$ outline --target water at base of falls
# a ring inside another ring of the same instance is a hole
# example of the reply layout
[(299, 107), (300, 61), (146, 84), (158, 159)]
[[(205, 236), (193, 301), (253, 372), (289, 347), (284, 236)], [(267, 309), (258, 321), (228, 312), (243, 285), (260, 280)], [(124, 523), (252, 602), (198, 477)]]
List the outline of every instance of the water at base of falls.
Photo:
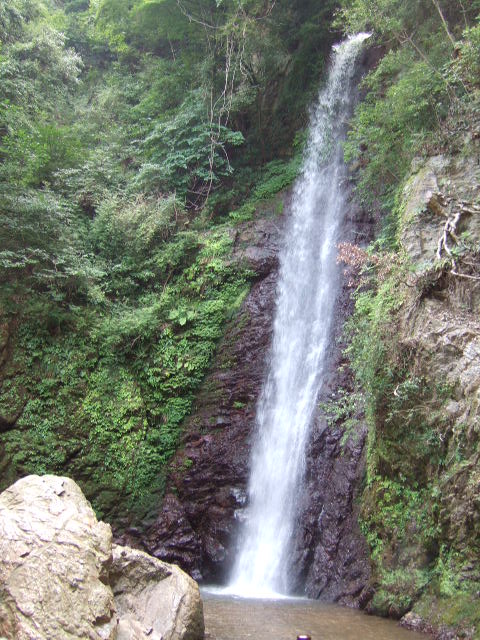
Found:
[(249, 485), (249, 503), (245, 527), (240, 540), (240, 547), (229, 585), (224, 592), (252, 597), (276, 598), (289, 592), (289, 553), (298, 500), (304, 474), (305, 452), (309, 431), (322, 381), (322, 371), (331, 336), (332, 321), (339, 282), (336, 261), (336, 243), (345, 208), (345, 195), (341, 184), (345, 176), (342, 148), (346, 122), (351, 112), (354, 81), (355, 60), (368, 33), (351, 37), (335, 47), (327, 83), (320, 95), (311, 117), (310, 131), (303, 166), (294, 188), (290, 217), (285, 237), (285, 246), (280, 257), (280, 270), (269, 371), (257, 407), (257, 435), (253, 444)]
[(393, 621), (366, 615), (356, 610), (304, 599), (260, 600), (237, 599), (225, 597), (216, 597), (202, 591), (204, 610), (206, 638), (218, 640), (293, 640), (300, 634), (308, 635), (314, 640), (425, 640), (425, 635), (405, 630)]

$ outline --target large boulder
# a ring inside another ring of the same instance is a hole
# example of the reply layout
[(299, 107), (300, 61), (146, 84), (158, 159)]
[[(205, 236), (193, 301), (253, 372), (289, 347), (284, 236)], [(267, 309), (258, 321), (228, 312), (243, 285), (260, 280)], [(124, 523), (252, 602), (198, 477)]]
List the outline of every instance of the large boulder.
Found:
[(184, 572), (176, 566), (165, 563), (143, 552), (131, 548), (113, 545), (113, 562), (110, 573), (110, 583), (113, 590), (119, 618), (119, 629), (118, 640), (160, 640), (164, 639), (175, 640), (194, 640), (203, 637), (204, 625), (202, 604), (197, 583)]
[(112, 545), (112, 533), (109, 525), (98, 521), (90, 505), (75, 482), (70, 479), (48, 475), (22, 478), (0, 495), (0, 636), (22, 640), (144, 640), (200, 640), (203, 636), (203, 614), (198, 585), (178, 568), (159, 561), (142, 552)]
[(115, 638), (117, 623), (112, 591), (108, 584), (108, 572), (111, 555), (112, 536), (110, 526), (97, 520), (95, 514), (79, 488), (71, 479), (53, 476), (29, 476), (18, 481), (0, 495), (0, 635), (19, 640), (88, 639), (110, 640)]

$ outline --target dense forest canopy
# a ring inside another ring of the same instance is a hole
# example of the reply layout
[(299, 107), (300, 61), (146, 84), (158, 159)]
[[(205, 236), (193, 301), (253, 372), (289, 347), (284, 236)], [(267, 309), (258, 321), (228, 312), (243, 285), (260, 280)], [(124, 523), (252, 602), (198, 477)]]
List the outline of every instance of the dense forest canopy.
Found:
[(181, 422), (191, 409), (195, 391), (205, 374), (225, 324), (242, 302), (254, 275), (245, 267), (231, 262), (232, 227), (253, 217), (258, 206), (289, 185), (298, 171), (309, 106), (317, 91), (332, 44), (345, 32), (370, 29), (383, 58), (362, 84), (365, 97), (353, 119), (345, 155), (357, 168), (357, 193), (385, 223), (383, 241), (388, 248), (394, 241), (391, 210), (413, 157), (444, 146), (452, 120), (478, 113), (480, 49), (479, 3), (475, 0), (30, 0), (5, 0), (0, 7), (0, 248), (1, 312), (15, 356), (4, 373), (1, 394), (5, 424), (19, 427), (4, 434), (2, 448), (8, 463), (3, 484), (26, 472), (67, 470), (80, 479), (101, 515), (112, 510), (112, 492), (121, 491), (129, 504), (141, 505), (162, 483), (162, 471), (177, 445)]
[[(334, 3), (324, 3), (319, 10), (307, 3), (289, 4), (254, 2), (124, 2), (120, 1), (51, 3), (31, 1), (2, 4), (2, 166), (2, 193), (7, 211), (18, 207), (18, 197), (26, 216), (21, 233), (5, 232), (4, 266), (24, 275), (23, 262), (32, 277), (51, 277), (68, 268), (70, 276), (90, 281), (93, 273), (83, 272), (88, 260), (85, 254), (76, 262), (75, 254), (89, 249), (75, 245), (62, 221), (79, 216), (83, 219), (68, 225), (71, 231), (80, 221), (87, 224), (104, 202), (132, 202), (139, 198), (153, 211), (163, 199), (196, 213), (221, 185), (230, 186), (234, 169), (243, 170), (243, 182), (248, 190), (255, 167), (288, 153), (294, 131), (300, 126), (317, 77), (333, 36), (328, 29)], [(215, 214), (241, 199), (241, 194), (227, 194), (218, 200), (211, 198), (209, 210)], [(27, 218), (33, 215), (43, 228), (32, 232)], [(17, 215), (4, 218), (5, 228), (19, 223)], [(33, 212), (42, 208), (40, 218)]]
[(194, 392), (205, 373), (225, 322), (245, 297), (252, 276), (244, 266), (231, 264), (232, 224), (252, 216), (257, 203), (267, 199), (295, 178), (301, 144), (300, 131), (335, 34), (330, 27), (335, 3), (172, 1), (154, 2), (9, 0), (0, 7), (1, 52), (0, 57), (0, 211), (2, 315), (15, 339), (15, 362), (9, 363), (2, 388), (5, 422), (20, 427), (5, 434), (3, 450), (10, 463), (4, 482), (23, 472), (69, 469), (91, 487), (105, 487), (105, 504), (96, 499), (96, 508), (111, 510), (111, 492), (122, 491), (136, 505), (162, 481), (162, 468), (176, 447), (180, 422), (190, 410)]

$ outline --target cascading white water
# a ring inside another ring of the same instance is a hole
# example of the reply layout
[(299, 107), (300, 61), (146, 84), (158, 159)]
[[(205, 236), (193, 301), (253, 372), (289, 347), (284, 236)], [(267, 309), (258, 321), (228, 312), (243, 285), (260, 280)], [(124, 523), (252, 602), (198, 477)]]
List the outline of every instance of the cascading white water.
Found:
[(355, 59), (367, 34), (359, 34), (334, 47), (333, 58), (326, 87), (321, 91), (316, 108), (311, 118), (310, 133), (302, 170), (294, 189), (290, 220), (280, 261), (280, 271), (270, 366), (257, 410), (258, 433), (253, 446), (249, 487), (249, 503), (245, 528), (228, 592), (251, 597), (270, 597), (288, 593), (288, 559), (299, 494), (304, 474), (305, 452), (309, 430), (322, 380), (322, 370), (331, 335), (332, 322), (338, 285), (338, 268), (336, 264), (336, 240), (346, 203), (341, 183), (345, 175), (341, 142), (345, 131), (345, 123), (351, 109)]

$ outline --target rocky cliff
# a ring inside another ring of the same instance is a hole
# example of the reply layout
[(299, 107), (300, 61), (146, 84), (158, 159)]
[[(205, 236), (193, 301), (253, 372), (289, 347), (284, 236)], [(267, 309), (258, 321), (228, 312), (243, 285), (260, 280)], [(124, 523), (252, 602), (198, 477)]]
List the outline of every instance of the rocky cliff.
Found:
[[(235, 240), (235, 260), (246, 260), (256, 274), (256, 280), (238, 315), (231, 323), (218, 349), (216, 360), (197, 398), (195, 411), (186, 423), (182, 446), (171, 464), (165, 499), (157, 519), (144, 534), (131, 528), (120, 539), (140, 544), (153, 555), (179, 564), (196, 578), (212, 583), (226, 580), (236, 549), (236, 535), (245, 509), (251, 438), (255, 424), (255, 410), (267, 363), (274, 310), (279, 248), (282, 241), (283, 218), (267, 207), (254, 222), (239, 225)], [(305, 492), (302, 502), (292, 570), (298, 593), (356, 604), (368, 577), (367, 549), (358, 527), (356, 499), (364, 469), (364, 432), (342, 444), (343, 432), (339, 425), (328, 423), (320, 407), (312, 431)], [(329, 356), (328, 375), (318, 407), (341, 387), (348, 389), (353, 382), (347, 368), (341, 371), (343, 345), (340, 339), (344, 320), (352, 311), (347, 280), (338, 302), (336, 333)], [(366, 241), (371, 233), (371, 228), (363, 213), (352, 203), (343, 232), (344, 239)]]
[(457, 152), (415, 161), (397, 212), (397, 251), (389, 266), (380, 267), (381, 277), (377, 289), (363, 305), (370, 315), (370, 330), (356, 341), (370, 372), (363, 371), (370, 397), (369, 418), (368, 480), (362, 499), (362, 527), (370, 544), (373, 569), (372, 585), (376, 593), (368, 608), (372, 611), (399, 617), (414, 608), (405, 621), (418, 627), (443, 629), (443, 637), (478, 637), (480, 573), (478, 563), (480, 548), (479, 453), (480, 431), (480, 218), (478, 144), (472, 133), (458, 131)]

